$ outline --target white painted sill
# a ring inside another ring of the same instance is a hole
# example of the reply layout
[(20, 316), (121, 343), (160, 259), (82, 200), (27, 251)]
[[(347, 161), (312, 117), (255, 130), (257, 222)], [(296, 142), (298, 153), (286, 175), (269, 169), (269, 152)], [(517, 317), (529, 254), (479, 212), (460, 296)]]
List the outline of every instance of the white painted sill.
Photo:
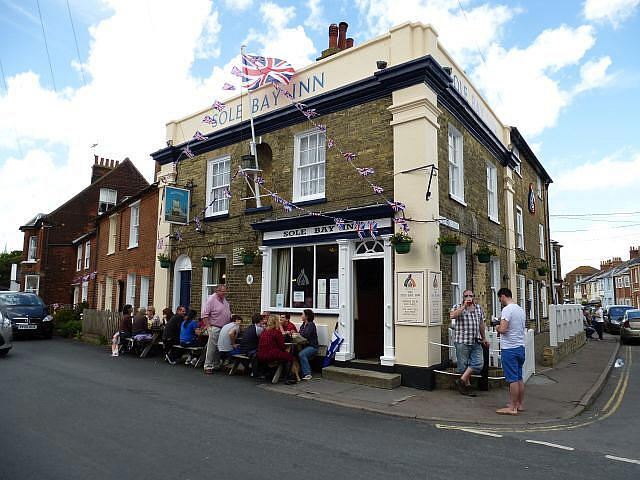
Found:
[(449, 197), (453, 200), (459, 203), (465, 207), (467, 207), (467, 206), (466, 202), (462, 199), (450, 193), (449, 192)]

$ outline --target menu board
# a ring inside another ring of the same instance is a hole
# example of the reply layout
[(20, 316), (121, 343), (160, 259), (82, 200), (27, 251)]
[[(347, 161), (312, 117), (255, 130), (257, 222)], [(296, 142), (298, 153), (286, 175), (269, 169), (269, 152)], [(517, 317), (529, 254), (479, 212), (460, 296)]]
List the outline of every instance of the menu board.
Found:
[(424, 294), (425, 290), (424, 281), (424, 271), (414, 271), (412, 272), (396, 272), (396, 323), (418, 325), (425, 325), (424, 304)]

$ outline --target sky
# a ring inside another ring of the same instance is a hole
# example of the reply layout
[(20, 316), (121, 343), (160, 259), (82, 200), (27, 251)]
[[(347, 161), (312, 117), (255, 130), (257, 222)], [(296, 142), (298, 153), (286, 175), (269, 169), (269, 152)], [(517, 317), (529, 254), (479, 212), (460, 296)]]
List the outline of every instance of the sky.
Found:
[(199, 110), (228, 95), (220, 89), (224, 82), (233, 81), (231, 67), (238, 64), (239, 45), (246, 44), (250, 52), (287, 59), (298, 69), (312, 62), (327, 45), (328, 24), (346, 21), (356, 46), (407, 20), (434, 24), (442, 43), (480, 89), (503, 123), (518, 127), (554, 181), (550, 186), (551, 238), (560, 242), (564, 274), (579, 265), (599, 266), (600, 261), (617, 255), (626, 261), (630, 245), (640, 245), (640, 101), (640, 0), (487, 1), (477, 0), (401, 0), (366, 0), (309, 0), (305, 2), (278, 0), (67, 0), (0, 0), (0, 190), (3, 203), (0, 215), (0, 250), (22, 249), (23, 236), (18, 227), (40, 212), (48, 213), (88, 185), (94, 154), (113, 159), (130, 158), (150, 182), (154, 171), (150, 154), (165, 146), (165, 123)]

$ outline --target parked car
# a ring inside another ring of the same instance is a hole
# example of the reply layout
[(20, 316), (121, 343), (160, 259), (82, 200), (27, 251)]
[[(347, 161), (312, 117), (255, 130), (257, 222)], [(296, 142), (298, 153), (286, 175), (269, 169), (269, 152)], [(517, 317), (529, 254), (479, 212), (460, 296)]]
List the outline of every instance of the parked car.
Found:
[(11, 350), (12, 346), (12, 329), (11, 320), (0, 313), (0, 356), (4, 356)]
[(636, 339), (640, 338), (640, 309), (630, 309), (625, 311), (623, 318), (621, 327), (620, 332), (621, 339), (620, 340), (622, 344), (627, 343), (630, 339), (634, 338)]
[(620, 334), (620, 327), (625, 311), (629, 310), (634, 308), (632, 306), (624, 305), (610, 305), (605, 308), (604, 313), (605, 329), (608, 333), (615, 334)]
[(35, 293), (21, 292), (0, 292), (0, 313), (3, 319), (7, 319), (10, 321), (12, 332), (14, 339), (19, 334), (38, 334), (51, 339), (53, 332), (53, 317), (49, 314), (48, 309), (44, 302)]

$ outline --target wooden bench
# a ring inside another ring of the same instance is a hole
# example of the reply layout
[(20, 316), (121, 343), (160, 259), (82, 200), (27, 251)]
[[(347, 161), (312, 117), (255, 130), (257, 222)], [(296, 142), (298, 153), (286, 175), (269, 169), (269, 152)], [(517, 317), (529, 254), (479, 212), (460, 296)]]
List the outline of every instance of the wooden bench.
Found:
[[(188, 346), (190, 347), (183, 346), (179, 344), (175, 344), (170, 348), (176, 348), (188, 351), (194, 354), (199, 354), (197, 363), (194, 366), (194, 368), (198, 368), (204, 365), (206, 354), (206, 346), (196, 347)], [(159, 341), (158, 345), (163, 345), (163, 343)]]
[[(314, 361), (315, 366), (317, 367), (319, 362), (321, 367), (321, 363), (320, 359), (326, 356), (328, 346), (331, 340), (331, 335), (329, 332), (329, 328), (327, 325), (317, 324), (316, 323), (316, 327), (318, 339), (318, 351), (314, 357), (314, 359), (318, 359), (318, 361)], [(299, 332), (302, 322), (293, 322)]]
[[(238, 354), (234, 355), (231, 355), (233, 362), (232, 366), (229, 372), (229, 377), (235, 374), (239, 365), (242, 364), (245, 369), (251, 360), (249, 356), (242, 354)], [(255, 371), (254, 373), (252, 369), (251, 376), (254, 376)]]

